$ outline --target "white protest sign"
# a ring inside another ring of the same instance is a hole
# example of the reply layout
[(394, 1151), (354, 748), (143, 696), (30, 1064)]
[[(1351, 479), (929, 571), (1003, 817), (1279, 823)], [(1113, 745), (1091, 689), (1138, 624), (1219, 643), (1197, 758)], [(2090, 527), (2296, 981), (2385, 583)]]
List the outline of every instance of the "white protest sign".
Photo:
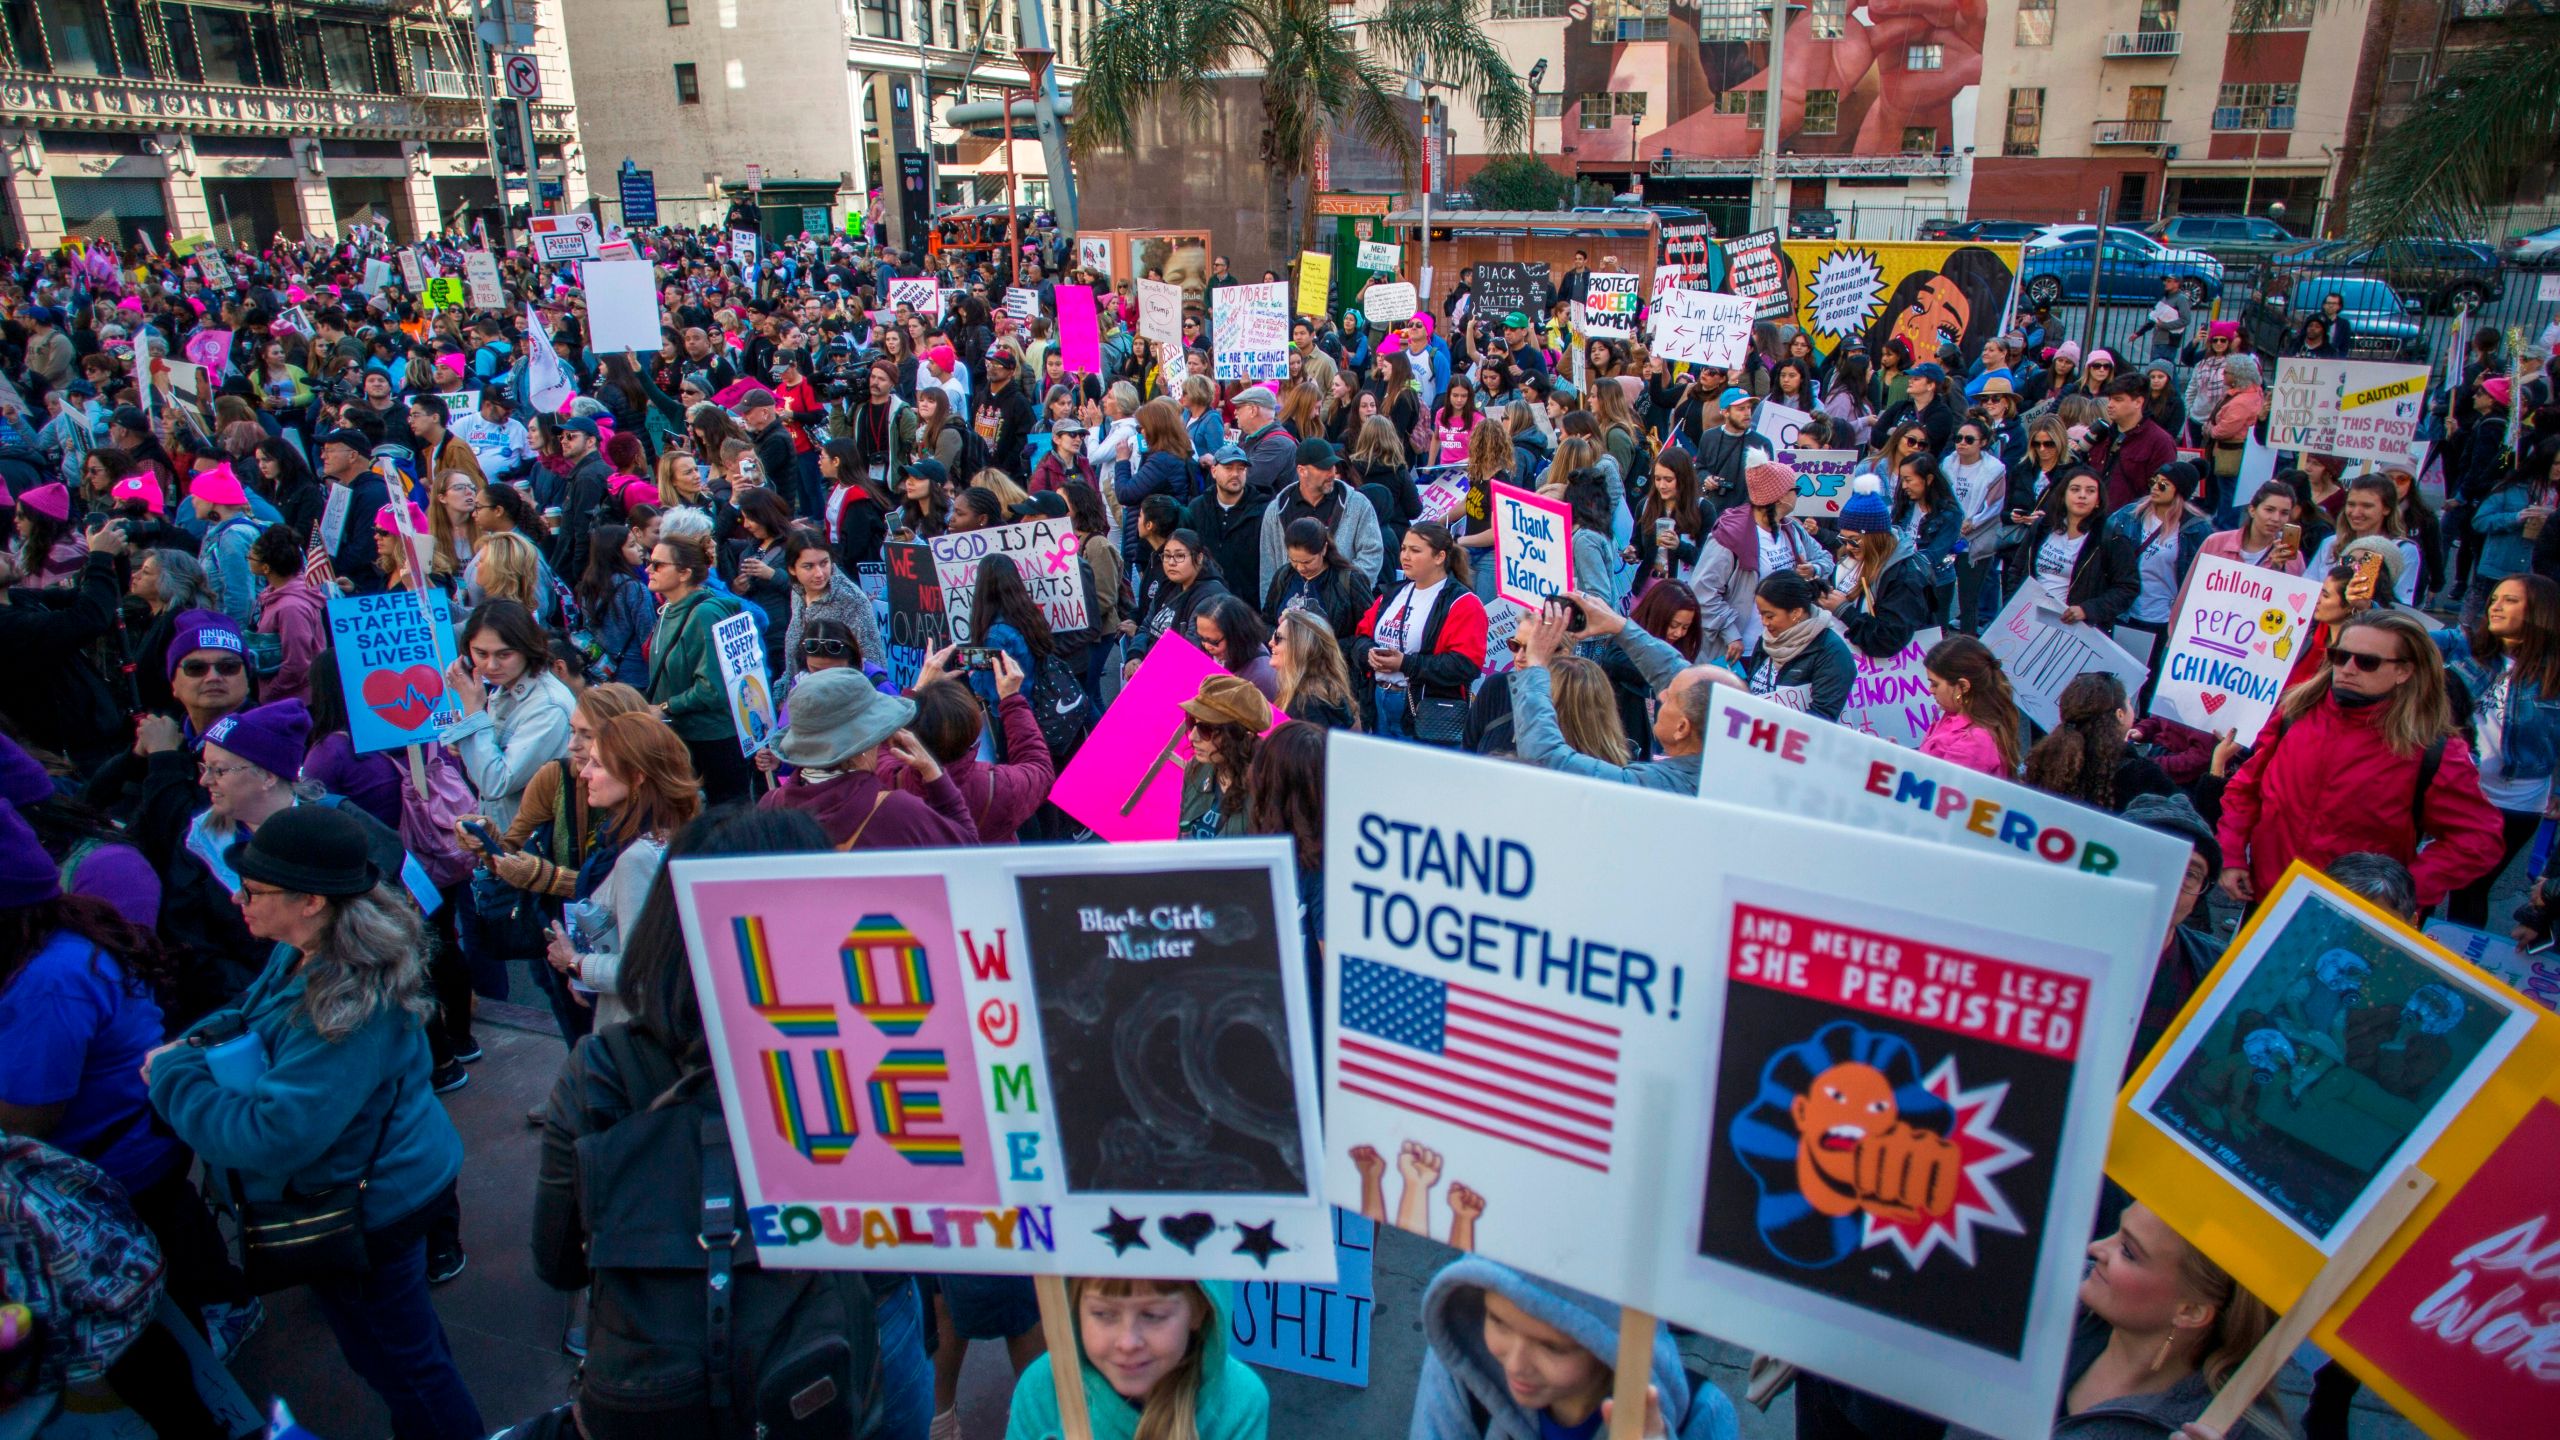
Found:
[(1133, 283), (1138, 304), (1138, 335), (1161, 346), (1178, 346), (1181, 342), (1180, 324), (1183, 305), (1182, 288), (1174, 283), (1142, 278)]
[(1837, 516), (1849, 497), (1849, 486), (1863, 457), (1857, 450), (1790, 450), (1779, 455), (1778, 459), (1796, 469), (1798, 497), (1796, 515), (1809, 521), (1820, 516)]
[(2211, 734), (2236, 729), (2239, 744), (2253, 744), (2272, 715), (2306, 639), (2322, 581), (2204, 553), (2190, 571), (2180, 609), (2167, 636), (2168, 652), (2149, 711)]
[(328, 485), (320, 525), (320, 531), (326, 550), (333, 555), (342, 547), (350, 512), (352, 497), (352, 487), (332, 480)]
[(1982, 637), (2008, 674), (2019, 708), (2048, 731), (2059, 724), (2058, 700), (2064, 688), (2082, 673), (2099, 669), (2113, 672), (2124, 681), (2128, 693), (2138, 691), (2148, 677), (2147, 669), (2102, 631), (2083, 622), (2063, 622), (2060, 617), (2061, 606), (2039, 582), (2030, 580), (2011, 598)]
[(199, 252), (195, 258), (201, 275), (207, 285), (216, 290), (228, 290), (233, 286), (233, 280), (226, 263), (216, 251), (209, 248)]
[(1469, 483), (1464, 466), (1442, 466), (1417, 471), (1414, 476), (1421, 505), (1420, 519), (1434, 523), (1451, 524), (1463, 508)]
[(742, 753), (752, 756), (769, 744), (776, 734), (775, 710), (765, 667), (764, 647), (753, 617), (743, 611), (724, 618), (712, 628), (712, 641), (722, 676), (723, 688)]
[(369, 292), (376, 292), (389, 285), (395, 270), (389, 261), (378, 258), (370, 258), (365, 261), (360, 288)]
[(1594, 337), (1633, 338), (1640, 304), (1639, 290), (1640, 278), (1632, 273), (1597, 272), (1589, 275), (1589, 292), (1583, 303), (1582, 322), (1585, 333)]
[(1054, 633), (1084, 630), (1090, 625), (1080, 564), (1081, 540), (1066, 517), (1044, 517), (1020, 523), (933, 537), (931, 543), (953, 644), (977, 644), (981, 638), (972, 615), (980, 561), (989, 556), (1000, 556), (1012, 562)]
[(1191, 375), (1188, 354), (1180, 345), (1165, 347), (1160, 353), (1159, 377), (1162, 390), (1169, 396), (1179, 396)]
[(2275, 384), (2270, 391), (2266, 423), (2269, 443), (2274, 449), (2324, 451), (2332, 437), (2344, 363), (2292, 356), (2279, 361)]
[(2386, 462), (2406, 462), (2420, 419), (2430, 371), (2428, 366), (2350, 360), (2339, 364), (2339, 389), (2327, 452), (2341, 456)]
[(1497, 481), (1491, 487), (1497, 593), (1501, 598), (1535, 609), (1549, 598), (1573, 588), (1570, 508), (1562, 502)]
[(1078, 266), (1092, 270), (1100, 276), (1106, 286), (1113, 280), (1112, 249), (1109, 237), (1080, 237), (1076, 241)]
[(530, 218), (528, 226), (537, 259), (546, 262), (584, 261), (599, 258), (601, 246), (601, 236), (594, 216), (583, 211), (564, 214), (536, 215)]
[(1498, 598), (1487, 606), (1486, 659), (1483, 669), (1486, 675), (1502, 675), (1516, 668), (1517, 662), (1509, 647), (1526, 612), (1518, 604)]
[(1217, 379), (1285, 380), (1290, 324), (1288, 285), (1284, 281), (1230, 286), (1212, 290), (1213, 368)]
[(2560, 956), (2547, 951), (2530, 955), (2509, 936), (2494, 935), (2440, 919), (2428, 921), (2422, 929), (2427, 937), (2494, 976), (2547, 1010), (2560, 1011)]
[(1919, 631), (1897, 655), (1879, 661), (1852, 646), (1857, 672), (1839, 724), (1905, 748), (1916, 748), (1943, 711), (1930, 692), (1924, 659), (1929, 649), (1944, 637), (1941, 628)]
[(1651, 321), (1654, 354), (1660, 359), (1731, 369), (1742, 366), (1748, 352), (1755, 316), (1755, 303), (1748, 297), (1673, 288), (1656, 295)]
[(917, 277), (893, 277), (888, 280), (883, 302), (893, 308), (901, 304), (909, 305), (919, 315), (938, 317), (941, 312), (941, 299), (937, 282), (930, 276)]
[(1027, 323), (1037, 318), (1039, 306), (1037, 291), (1029, 286), (1018, 285), (1007, 289), (1004, 299), (1004, 312), (1014, 320)]
[(1810, 413), (1764, 397), (1755, 407), (1754, 431), (1770, 440), (1773, 453), (1782, 455), (1795, 449), (1800, 431), (1813, 420)]
[(755, 266), (759, 262), (760, 250), (760, 236), (755, 231), (734, 229), (730, 233), (730, 249), (732, 259), (742, 268)]
[(590, 350), (599, 355), (612, 355), (627, 351), (640, 356), (653, 355), (661, 340), (661, 317), (655, 285), (654, 268), (647, 260), (593, 260), (582, 265), (581, 276), (586, 298)]
[(1416, 288), (1412, 282), (1379, 282), (1368, 287), (1364, 293), (1363, 306), (1365, 316), (1372, 324), (1381, 325), (1399, 324), (1413, 316), (1418, 311), (1419, 301)]
[(397, 264), (404, 283), (413, 293), (423, 292), (428, 276), (418, 257), (413, 250), (403, 249), (396, 254)]
[(1401, 266), (1401, 248), (1391, 243), (1364, 240), (1357, 242), (1356, 257), (1358, 267), (1364, 270), (1388, 274), (1395, 273)]
[[(1496, 788), (1470, 784), (1467, 759), (1336, 732), (1328, 741), (1325, 1125), (1327, 1198), (1346, 1208), (1752, 1347), (2018, 1440), (2050, 1433), (2115, 1090), (2156, 941), (2140, 886), (1772, 813), (1522, 769)], [(1845, 844), (1872, 854), (1854, 898), (1813, 879), (1834, 871)], [(1927, 1170), (1940, 1181), (1913, 1189), (1895, 1180)]]
[(503, 305), (504, 298), (495, 257), (483, 249), (466, 252), (464, 263), (465, 275), (471, 305), (476, 308), (491, 309)]

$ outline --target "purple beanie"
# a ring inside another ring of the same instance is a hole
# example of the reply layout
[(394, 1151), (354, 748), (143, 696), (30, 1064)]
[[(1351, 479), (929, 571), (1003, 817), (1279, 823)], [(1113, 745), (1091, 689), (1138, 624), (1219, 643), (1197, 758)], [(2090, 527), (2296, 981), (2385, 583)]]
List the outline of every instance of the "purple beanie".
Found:
[(178, 616), (166, 658), (167, 678), (174, 679), (182, 662), (188, 655), (200, 650), (221, 650), (246, 660), (245, 643), (237, 623), (221, 611), (191, 610)]
[(219, 747), (289, 783), (300, 777), (311, 729), (311, 718), (300, 699), (285, 699), (227, 714), (207, 729), (203, 743)]
[(32, 905), (56, 898), (61, 894), (59, 868), (27, 822), (12, 808), (0, 805), (0, 906), (17, 907)]

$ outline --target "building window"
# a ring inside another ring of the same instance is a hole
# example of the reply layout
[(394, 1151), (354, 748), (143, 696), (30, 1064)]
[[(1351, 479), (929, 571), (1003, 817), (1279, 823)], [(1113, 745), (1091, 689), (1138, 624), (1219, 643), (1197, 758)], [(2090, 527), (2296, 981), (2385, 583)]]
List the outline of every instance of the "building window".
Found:
[(254, 87), (262, 84), (259, 57), (265, 47), (259, 43), (252, 30), (253, 23), (264, 23), (263, 17), (253, 18), (245, 13), (207, 8), (193, 8), (175, 12), (191, 16), (199, 50), (205, 83)]
[(2019, 0), (2016, 17), (2014, 37), (2015, 44), (2024, 47), (2050, 47), (2053, 43), (2055, 0)]
[(1766, 43), (1768, 39), (1767, 0), (1698, 0), (1698, 30), (1702, 42), (1733, 42)]
[(2179, 28), (2179, 9), (2177, 0), (2142, 0), (2137, 32), (2144, 34), (2175, 33)]
[(1902, 152), (1906, 154), (1934, 154), (1938, 148), (1938, 130), (1934, 127), (1906, 127), (1903, 132)]
[(1564, 98), (1561, 93), (1541, 93), (1535, 96), (1535, 114), (1537, 118), (1560, 118), (1563, 112)]
[[(356, 26), (332, 23), (319, 26), (325, 68), (327, 89), (341, 93), (380, 93), (372, 71), (371, 39), (368, 31)], [(317, 83), (319, 76), (306, 77), (307, 83)]]
[(2307, 29), (2311, 25), (2320, 0), (2279, 0), (2273, 16), (2263, 29), (2268, 30)]
[(2413, 101), (2425, 86), (2430, 56), (2424, 51), (2393, 52), (2389, 57), (2384, 96), (2387, 101), (2402, 103)]
[(1908, 45), (1906, 52), (1906, 69), (1912, 71), (1937, 71), (1943, 69), (1943, 46), (1938, 43)]
[(1844, 35), (1844, 23), (1848, 8), (1848, 0), (1813, 0), (1809, 12), (1811, 38), (1822, 40), (1838, 40)]
[[(1594, 43), (1626, 43), (1667, 40), (1669, 36), (1669, 0), (1603, 0), (1592, 8)], [(1701, 17), (1702, 32), (1707, 22)]]
[(1829, 135), (1837, 133), (1839, 116), (1839, 92), (1835, 90), (1814, 90), (1806, 92), (1804, 110), (1800, 126), (1800, 133), (1811, 135)]
[(190, 12), (183, 7), (163, 7), (162, 18), (174, 72), (180, 80), (190, 83), (204, 83), (205, 77), (193, 27), (190, 21)]
[(865, 0), (860, 7), (862, 34), (869, 38), (888, 40), (899, 40), (903, 38), (902, 29), (904, 7), (900, 0)]
[(700, 96), (697, 69), (694, 63), (676, 63), (673, 68), (676, 92), (679, 103), (685, 105), (695, 105), (700, 103)]
[(2220, 87), (2212, 124), (2214, 130), (2261, 130), (2288, 131), (2293, 129), (2299, 86), (2290, 84), (2225, 84)]
[(2009, 92), (2009, 109), (2002, 154), (2009, 156), (2036, 156), (2039, 152), (2041, 122), (2046, 92), (2041, 88), (2011, 88)]
[(1570, 0), (1491, 0), (1489, 18), (1493, 20), (1532, 20), (1569, 18)]
[(1620, 117), (1641, 120), (1646, 112), (1646, 95), (1640, 91), (1622, 92), (1589, 92), (1580, 97), (1580, 129), (1607, 129)]
[(666, 0), (666, 17), (668, 26), (689, 26), (689, 0)]
[(1765, 128), (1766, 90), (1726, 90), (1717, 98), (1717, 112), (1721, 114), (1746, 116), (1746, 129), (1757, 130)]
[(113, 52), (99, 13), (85, 0), (37, 0), (45, 45), (51, 63), (38, 67), (59, 75), (114, 75)]

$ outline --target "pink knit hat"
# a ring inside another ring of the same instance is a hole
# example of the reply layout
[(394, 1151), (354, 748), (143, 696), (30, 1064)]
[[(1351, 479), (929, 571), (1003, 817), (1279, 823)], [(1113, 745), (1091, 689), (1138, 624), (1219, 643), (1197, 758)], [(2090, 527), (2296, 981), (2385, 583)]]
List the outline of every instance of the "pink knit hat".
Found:
[(242, 485), (230, 466), (217, 466), (200, 473), (191, 479), (187, 491), (189, 498), (217, 506), (245, 506), (248, 502)]

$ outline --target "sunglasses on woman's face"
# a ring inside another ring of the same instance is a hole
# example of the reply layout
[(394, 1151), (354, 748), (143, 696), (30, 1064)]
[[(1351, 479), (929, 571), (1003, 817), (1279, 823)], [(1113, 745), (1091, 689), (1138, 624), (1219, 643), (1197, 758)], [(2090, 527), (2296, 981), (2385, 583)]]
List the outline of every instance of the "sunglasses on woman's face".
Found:
[(804, 641), (804, 650), (807, 654), (835, 659), (849, 659), (852, 652), (851, 643), (836, 639), (809, 639)]
[(2030, 449), (2051, 449), (2056, 448), (2056, 443), (2048, 439), (2039, 438), (2029, 441)]

